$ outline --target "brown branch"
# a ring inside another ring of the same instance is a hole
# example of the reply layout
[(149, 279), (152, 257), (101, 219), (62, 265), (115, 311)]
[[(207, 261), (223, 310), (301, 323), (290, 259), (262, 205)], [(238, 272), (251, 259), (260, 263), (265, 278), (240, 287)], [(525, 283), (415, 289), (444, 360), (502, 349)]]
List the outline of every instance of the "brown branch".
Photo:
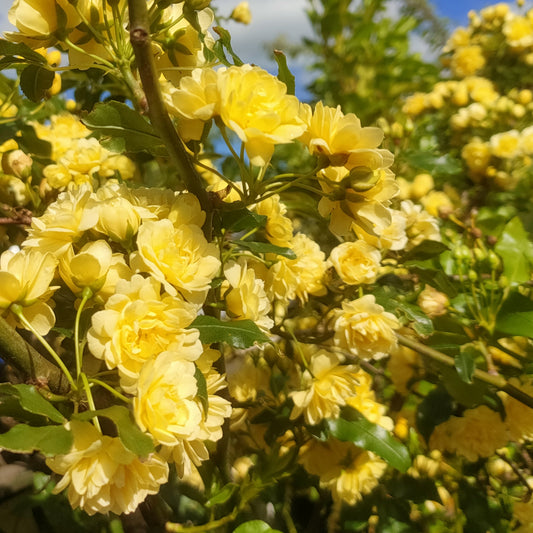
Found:
[(196, 196), (206, 214), (206, 222), (204, 226), (204, 233), (210, 241), (211, 231), (212, 207), (210, 198), (194, 165), (186, 150), (185, 146), (174, 126), (167, 112), (161, 93), (158, 74), (156, 68), (151, 45), (149, 17), (148, 16), (146, 0), (128, 0), (130, 23), (130, 39), (135, 55), (137, 66), (148, 106), (148, 113), (152, 124), (164, 143), (188, 191)]

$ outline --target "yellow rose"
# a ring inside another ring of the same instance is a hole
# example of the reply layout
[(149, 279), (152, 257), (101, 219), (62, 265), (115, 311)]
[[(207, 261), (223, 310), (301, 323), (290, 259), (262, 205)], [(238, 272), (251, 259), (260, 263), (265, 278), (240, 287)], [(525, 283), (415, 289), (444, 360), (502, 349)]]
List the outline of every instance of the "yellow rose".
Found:
[(423, 291), (421, 291), (417, 299), (417, 303), (424, 313), (425, 313), (431, 318), (443, 315), (447, 313), (447, 309), (449, 302), (448, 296), (427, 284)]
[(118, 368), (121, 386), (126, 392), (135, 393), (136, 383), (143, 364), (163, 351), (169, 350), (174, 346), (179, 348), (182, 359), (192, 361), (198, 358), (202, 352), (198, 331), (194, 329), (186, 329), (196, 317), (198, 307), (166, 293), (161, 294), (161, 284), (152, 277), (146, 278), (136, 274), (129, 281), (121, 280), (116, 283), (116, 292), (106, 301), (104, 309), (95, 313), (92, 317), (92, 324), (87, 334), (88, 348), (94, 356), (105, 361), (109, 369)]
[(509, 159), (516, 157), (520, 154), (520, 133), (516, 130), (511, 130), (509, 131), (500, 133), (492, 136), (489, 141), (492, 154), (500, 158)]
[(533, 22), (526, 17), (511, 14), (511, 16), (507, 17), (504, 23), (502, 30), (510, 47), (521, 49), (529, 47), (533, 45)]
[(107, 273), (111, 265), (112, 257), (112, 252), (111, 248), (107, 242), (102, 240), (87, 243), (76, 255), (72, 247), (61, 257), (59, 265), (59, 272), (62, 278), (73, 292), (73, 293), (79, 295), (86, 286), (96, 292), (104, 285)]
[(281, 203), (279, 195), (274, 195), (256, 204), (254, 207), (255, 212), (261, 215), (267, 216), (267, 221), (265, 226), (266, 236), (269, 241), (276, 246), (287, 247), (291, 247), (293, 236), (293, 225), (291, 219), (285, 216), (287, 209), (285, 205)]
[[(51, 308), (45, 303), (57, 288), (50, 286), (55, 274), (57, 264), (57, 260), (52, 254), (30, 249), (24, 249), (16, 253), (5, 251), (0, 257), (0, 311), (7, 311), (13, 303), (23, 307), (23, 315), (37, 332), (44, 336), (52, 328), (55, 322), (55, 317)], [(16, 318), (10, 314), (6, 317), (14, 325), (19, 325)]]
[(400, 204), (401, 211), (405, 218), (405, 230), (408, 241), (404, 248), (407, 250), (412, 249), (424, 240), (441, 241), (441, 237), (438, 220), (430, 214), (419, 205), (415, 204), (409, 200), (404, 200)]
[(311, 154), (322, 154), (328, 157), (333, 166), (345, 166), (349, 168), (366, 166), (372, 170), (389, 167), (393, 161), (393, 155), (387, 150), (378, 148), (382, 141), (384, 135), (382, 129), (375, 127), (362, 127), (359, 119), (352, 113), (344, 115), (339, 107), (333, 108), (325, 105), (320, 101), (316, 104), (314, 112), (308, 104), (301, 104), (300, 116), (307, 126), (306, 130), (300, 138), (303, 143), (307, 145)]
[(419, 199), (424, 196), (435, 187), (433, 178), (430, 174), (425, 173), (416, 175), (412, 182), (411, 193), (411, 197), (415, 199)]
[(156, 494), (162, 484), (166, 483), (168, 476), (168, 465), (158, 454), (154, 453), (142, 459), (124, 447), (119, 438), (102, 435), (90, 422), (80, 422), (74, 420), (68, 423), (74, 437), (73, 447), (69, 453), (46, 459), (46, 463), (51, 470), (63, 476), (54, 489), (56, 494), (68, 487), (68, 499), (72, 507), (81, 509), (90, 515), (112, 512), (117, 515), (133, 512), (148, 494)]
[(376, 280), (381, 260), (381, 254), (378, 250), (364, 241), (360, 240), (353, 242), (345, 242), (335, 247), (331, 252), (329, 259), (330, 262), (343, 282), (350, 285), (354, 285), (366, 283), (372, 283)]
[(252, 16), (250, 10), (248, 1), (243, 1), (238, 4), (233, 10), (230, 16), (230, 18), (240, 23), (245, 24), (250, 24), (252, 20)]
[(166, 291), (173, 295), (180, 293), (188, 300), (202, 303), (206, 296), (212, 280), (220, 268), (219, 252), (215, 244), (207, 242), (200, 228), (195, 225), (185, 224), (175, 227), (169, 219), (156, 221), (146, 221), (140, 226), (137, 237), (138, 252), (132, 261), (139, 269), (150, 273), (164, 285)]
[(529, 155), (533, 154), (533, 126), (530, 126), (521, 131), (520, 136), (520, 148), (523, 153)]
[(137, 388), (137, 394), (134, 399), (133, 406), (136, 422), (142, 430), (150, 433), (158, 443), (170, 446), (177, 444), (181, 439), (193, 439), (203, 416), (201, 400), (198, 396), (198, 387), (195, 375), (196, 368), (193, 362), (184, 360), (179, 353), (172, 351), (165, 351), (146, 362), (140, 373)]
[(10, 32), (5, 34), (8, 39), (23, 42), (34, 48), (52, 45), (58, 40), (54, 33), (58, 31), (63, 32), (69, 31), (80, 23), (81, 19), (73, 5), (66, 0), (41, 0), (37, 2), (30, 0), (16, 0), (8, 12), (8, 21), (18, 28), (19, 33)]
[(394, 330), (399, 328), (400, 324), (395, 316), (388, 312), (384, 311), (383, 307), (376, 304), (374, 295), (366, 295), (358, 299), (350, 302), (343, 302), (341, 310), (337, 310), (335, 322), (333, 326), (335, 346), (348, 351), (354, 355), (364, 358), (381, 358), (388, 354), (397, 346), (397, 342)]
[(490, 144), (483, 142), (477, 137), (463, 147), (461, 154), (471, 172), (478, 174), (484, 173), (489, 164), (491, 156)]
[(425, 93), (418, 92), (407, 98), (402, 110), (405, 113), (412, 116), (416, 116), (423, 112), (426, 108), (427, 97)]
[(455, 75), (461, 78), (474, 74), (485, 66), (486, 62), (481, 46), (477, 45), (467, 45), (469, 46), (464, 46), (457, 49), (454, 54), (451, 61), (451, 68)]

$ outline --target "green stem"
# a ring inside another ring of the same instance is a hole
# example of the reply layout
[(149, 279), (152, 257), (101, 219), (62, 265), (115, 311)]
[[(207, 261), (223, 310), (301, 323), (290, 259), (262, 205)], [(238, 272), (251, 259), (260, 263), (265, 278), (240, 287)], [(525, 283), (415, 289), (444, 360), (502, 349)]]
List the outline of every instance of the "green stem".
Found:
[(183, 526), (179, 524), (175, 523), (167, 522), (165, 526), (166, 531), (169, 532), (180, 533), (184, 532), (189, 533), (202, 533), (206, 531), (211, 531), (231, 522), (235, 520), (239, 511), (236, 508), (232, 513), (217, 520), (212, 521), (206, 524), (195, 526)]
[[(95, 411), (96, 409), (89, 382), (85, 373), (80, 373), (80, 377), (82, 381), (84, 390), (86, 394), (89, 407), (91, 411)], [(93, 423), (101, 433), (101, 428), (97, 416), (93, 417)]]
[(212, 205), (208, 194), (203, 186), (201, 178), (197, 172), (187, 152), (183, 142), (177, 132), (167, 112), (161, 93), (151, 45), (150, 28), (146, 0), (128, 0), (130, 23), (130, 39), (134, 52), (140, 77), (146, 98), (150, 120), (155, 129), (159, 134), (189, 192), (196, 196), (206, 214), (206, 221), (204, 225), (204, 233), (208, 241), (211, 241), (212, 227)]
[[(533, 408), (533, 397), (507, 382), (501, 375), (493, 375), (479, 369), (475, 369), (473, 377), (495, 387), (528, 406)], [(424, 356), (426, 356), (447, 366), (455, 368), (455, 360), (451, 357), (445, 354), (402, 335), (397, 333), (396, 335), (399, 343), (412, 349)]]
[(93, 295), (92, 290), (88, 287), (84, 287), (82, 294), (82, 299), (79, 305), (76, 315), (74, 329), (74, 344), (75, 348), (76, 370), (76, 377), (79, 378), (81, 372), (82, 362), (82, 350), (80, 350), (79, 333), (79, 326), (81, 315), (86, 303)]
[(71, 374), (59, 356), (44, 338), (35, 330), (31, 324), (25, 317), (22, 310), (22, 306), (16, 304), (12, 304), (10, 309), (18, 318), (25, 328), (32, 332), (39, 341), (52, 357), (70, 383), (72, 389), (76, 392), (77, 387)]
[(94, 378), (89, 378), (89, 383), (97, 385), (102, 387), (109, 391), (112, 394), (117, 398), (126, 403), (130, 403), (131, 401), (129, 398), (119, 392), (111, 386), (108, 384), (98, 379)]

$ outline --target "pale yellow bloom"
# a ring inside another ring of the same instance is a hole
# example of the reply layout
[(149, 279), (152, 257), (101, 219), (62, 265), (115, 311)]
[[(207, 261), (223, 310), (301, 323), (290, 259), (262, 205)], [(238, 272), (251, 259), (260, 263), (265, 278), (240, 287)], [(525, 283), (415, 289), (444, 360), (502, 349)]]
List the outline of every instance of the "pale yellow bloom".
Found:
[[(451, 212), (454, 209), (452, 201), (446, 193), (442, 191), (434, 191), (429, 192), (423, 199), (422, 197), (421, 202), (427, 213), (433, 217), (437, 217), (441, 215), (441, 213)], [(437, 230), (435, 234), (438, 234), (438, 228)], [(436, 240), (441, 240), (439, 239), (433, 239)]]
[[(509, 435), (509, 439), (519, 442), (524, 440), (533, 438), (533, 409), (527, 406), (518, 400), (502, 392), (499, 393), (503, 400), (506, 414), (505, 423)], [(516, 378), (510, 378), (509, 383), (531, 396), (533, 395), (533, 384), (529, 381), (522, 383)]]
[(59, 257), (68, 250), (71, 245), (80, 238), (85, 231), (94, 227), (98, 220), (97, 202), (91, 189), (86, 185), (78, 188), (61, 193), (55, 202), (49, 205), (42, 217), (33, 217), (28, 237), (24, 243), (25, 247), (36, 247), (43, 251), (50, 251)]
[[(405, 218), (405, 230), (408, 241), (404, 248), (408, 250), (413, 248), (423, 242), (424, 240), (441, 241), (441, 237), (439, 227), (438, 220), (420, 206), (415, 204), (409, 200), (403, 200), (400, 205), (401, 211)], [(449, 200), (449, 208), (452, 208), (451, 200)], [(428, 196), (433, 195), (431, 191)]]
[(382, 141), (384, 135), (382, 129), (375, 127), (362, 127), (359, 119), (352, 113), (344, 115), (339, 106), (335, 108), (324, 106), (320, 100), (316, 105), (314, 111), (306, 104), (302, 104), (300, 114), (303, 120), (307, 125), (307, 129), (299, 139), (307, 145), (311, 154), (324, 155), (329, 158), (332, 166), (345, 166), (349, 168), (364, 166), (372, 169), (389, 167), (393, 161), (393, 155), (387, 150), (378, 148)]
[(334, 338), (335, 345), (355, 355), (366, 359), (371, 358), (379, 358), (388, 354), (396, 347), (397, 343), (394, 330), (399, 328), (400, 324), (395, 316), (388, 312), (384, 311), (383, 307), (376, 304), (374, 295), (366, 295), (358, 299), (348, 302), (343, 302), (342, 309), (335, 312), (336, 319), (333, 328), (335, 333)]
[(417, 92), (412, 95), (406, 99), (404, 106), (402, 107), (402, 111), (407, 114), (412, 116), (416, 116), (422, 113), (426, 109), (427, 103), (427, 97), (425, 93)]
[(102, 435), (90, 422), (80, 422), (74, 420), (68, 423), (74, 437), (73, 447), (69, 453), (46, 459), (46, 463), (51, 470), (63, 476), (54, 489), (54, 494), (68, 488), (67, 496), (72, 507), (81, 509), (90, 515), (112, 512), (116, 514), (132, 513), (148, 494), (157, 494), (160, 486), (166, 482), (168, 477), (168, 465), (158, 454), (154, 453), (142, 459), (124, 447), (119, 438)]
[[(407, 225), (407, 216), (403, 211), (394, 209), (384, 208), (388, 216), (384, 218), (381, 226), (376, 225), (371, 233), (366, 231), (368, 226), (362, 225), (354, 224), (353, 229), (359, 239), (363, 240), (369, 244), (383, 252), (390, 250), (401, 250), (405, 249), (408, 243), (408, 238), (406, 233)], [(384, 224), (388, 221), (387, 225)]]
[(266, 282), (269, 298), (287, 302), (297, 298), (304, 302), (308, 299), (308, 294), (320, 295), (326, 292), (323, 279), (327, 266), (324, 254), (317, 243), (305, 235), (300, 233), (293, 238), (291, 248), (296, 255), (296, 259), (291, 259), (281, 256), (277, 256), (277, 262), (269, 269)]
[(434, 180), (431, 174), (423, 173), (415, 176), (412, 183), (411, 192), (411, 197), (415, 199), (420, 199), (433, 189), (435, 186)]
[(516, 129), (493, 135), (489, 141), (492, 154), (498, 157), (506, 159), (517, 157), (520, 153), (520, 134)]
[(224, 267), (224, 275), (226, 279), (221, 286), (221, 294), (226, 303), (226, 308), (228, 313), (231, 318), (238, 320), (248, 319), (253, 321), (261, 328), (267, 331), (273, 326), (273, 321), (268, 315), (271, 308), (270, 302), (266, 294), (263, 280), (257, 278), (255, 271), (249, 266), (244, 258), (240, 258), (237, 262), (233, 261), (228, 262)]
[(339, 416), (341, 406), (346, 405), (346, 399), (352, 396), (358, 383), (358, 368), (353, 365), (342, 365), (343, 359), (340, 355), (320, 349), (311, 356), (307, 366), (302, 375), (301, 390), (294, 391), (289, 394), (294, 403), (290, 418), (294, 419), (303, 414), (307, 424), (316, 425), (326, 418), (335, 418)]
[[(82, 22), (74, 6), (66, 0), (42, 0), (35, 2), (28, 0), (16, 0), (8, 12), (8, 19), (11, 24), (17, 27), (19, 33), (11, 32), (5, 32), (6, 38), (16, 41), (21, 41), (34, 48), (53, 45), (57, 40), (53, 34), (59, 29), (64, 30), (70, 30)], [(60, 21), (58, 14), (59, 7), (63, 14)]]
[(491, 156), (491, 152), (489, 144), (482, 141), (478, 138), (475, 138), (464, 146), (461, 152), (462, 157), (465, 161), (471, 172), (478, 174), (485, 172), (489, 164)]
[(212, 280), (220, 268), (219, 252), (217, 246), (213, 243), (208, 243), (199, 227), (191, 224), (183, 224), (175, 227), (169, 219), (156, 221), (146, 221), (140, 226), (137, 236), (137, 243), (138, 251), (132, 259), (132, 265), (139, 269), (150, 273), (164, 285), (166, 291), (173, 295), (180, 293), (187, 299), (201, 304), (206, 296)]
[(470, 42), (471, 32), (470, 28), (461, 27), (457, 27), (453, 32), (449, 38), (443, 50), (444, 52), (448, 52), (453, 50), (457, 48), (467, 46)]
[[(55, 322), (55, 316), (50, 306), (45, 303), (57, 287), (50, 286), (56, 270), (57, 260), (52, 254), (32, 249), (24, 249), (16, 253), (5, 251), (0, 257), (0, 311), (7, 311), (12, 304), (17, 304), (23, 307), (24, 316), (39, 334), (44, 335), (52, 328)], [(18, 325), (17, 320), (12, 315), (8, 315), (8, 319)]]
[(417, 299), (417, 303), (422, 310), (431, 318), (443, 315), (447, 313), (447, 308), (449, 305), (449, 300), (447, 295), (437, 290), (429, 285), (426, 285), (423, 291), (420, 292)]
[(107, 300), (104, 310), (96, 312), (92, 317), (92, 326), (87, 333), (88, 347), (94, 356), (105, 361), (109, 369), (118, 368), (122, 389), (134, 394), (139, 374), (144, 363), (164, 351), (178, 349), (182, 360), (194, 361), (203, 352), (197, 329), (186, 329), (196, 317), (198, 307), (175, 297), (161, 292), (161, 284), (152, 277), (144, 278), (137, 274), (132, 277), (130, 281), (121, 280), (116, 283), (116, 293)]
[(521, 131), (520, 136), (520, 148), (523, 153), (529, 155), (533, 155), (533, 126), (529, 126)]
[(528, 18), (512, 14), (506, 18), (502, 30), (510, 47), (520, 49), (524, 49), (533, 45), (533, 21)]
[(387, 467), (387, 463), (371, 452), (366, 451), (349, 442), (342, 442), (335, 439), (330, 439), (324, 442), (313, 439), (302, 450), (299, 460), (309, 473), (319, 476), (321, 485), (331, 490), (332, 496), (336, 501), (343, 501), (350, 505), (354, 505), (375, 488)]
[(411, 379), (417, 375), (422, 367), (422, 362), (418, 353), (411, 349), (404, 346), (399, 345), (391, 351), (387, 366), (391, 376), (391, 379), (396, 389), (401, 394), (408, 395), (408, 386)]
[(462, 78), (474, 74), (484, 67), (486, 63), (486, 60), (483, 54), (483, 49), (478, 45), (468, 45), (457, 49), (456, 49), (452, 57), (451, 64), (451, 68), (454, 74)]
[(378, 250), (364, 241), (359, 240), (354, 242), (345, 242), (335, 247), (330, 253), (329, 262), (333, 267), (343, 282), (350, 285), (364, 284), (373, 283), (377, 278), (381, 260), (381, 254)]
[(453, 416), (436, 427), (431, 436), (429, 443), (430, 448), (435, 448), (464, 456), (470, 461), (476, 461), (481, 457), (489, 457), (499, 448), (507, 443), (507, 436), (506, 427), (499, 414), (486, 406), (482, 405), (465, 411), (462, 417)]
[(270, 389), (269, 381), (271, 377), (271, 370), (264, 359), (259, 359), (255, 364), (251, 357), (245, 357), (237, 356), (230, 360), (227, 365), (227, 372), (228, 388), (232, 397), (239, 402), (255, 401), (258, 396), (266, 395)]
[(254, 210), (257, 214), (267, 216), (267, 221), (265, 225), (266, 238), (273, 244), (277, 246), (286, 247), (290, 248), (292, 243), (293, 235), (293, 225), (291, 219), (286, 216), (287, 209), (285, 205), (281, 203), (279, 195), (274, 195), (255, 204)]
[(111, 265), (112, 257), (112, 252), (111, 248), (107, 242), (102, 240), (92, 241), (83, 246), (76, 255), (72, 247), (60, 258), (59, 267), (59, 272), (62, 278), (72, 291), (78, 295), (87, 287), (96, 292), (104, 285), (107, 273)]
[(238, 4), (233, 10), (230, 17), (237, 22), (244, 24), (250, 24), (252, 20), (252, 16), (250, 10), (248, 1), (243, 1)]

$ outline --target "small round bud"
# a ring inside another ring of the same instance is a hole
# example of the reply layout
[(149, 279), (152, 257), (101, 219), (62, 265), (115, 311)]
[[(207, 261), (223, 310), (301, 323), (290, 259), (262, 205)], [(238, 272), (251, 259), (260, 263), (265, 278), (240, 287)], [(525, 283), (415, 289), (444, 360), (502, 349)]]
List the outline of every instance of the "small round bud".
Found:
[(32, 158), (21, 150), (17, 149), (3, 154), (2, 159), (2, 169), (4, 173), (15, 176), (19, 178), (25, 178), (30, 175), (33, 162)]

